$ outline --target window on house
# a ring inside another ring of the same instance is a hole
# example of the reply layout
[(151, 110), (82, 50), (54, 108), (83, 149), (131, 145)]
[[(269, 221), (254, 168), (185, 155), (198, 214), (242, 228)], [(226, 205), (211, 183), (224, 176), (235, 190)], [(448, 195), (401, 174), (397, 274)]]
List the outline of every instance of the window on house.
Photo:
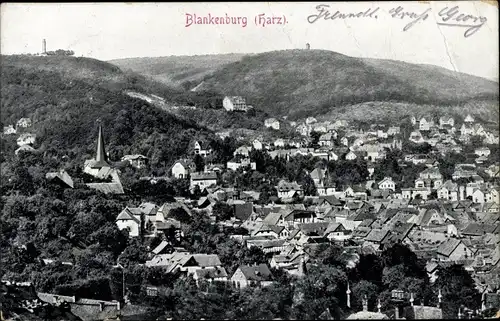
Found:
[(155, 287), (147, 287), (146, 290), (147, 296), (151, 296), (156, 297), (158, 294), (158, 289)]

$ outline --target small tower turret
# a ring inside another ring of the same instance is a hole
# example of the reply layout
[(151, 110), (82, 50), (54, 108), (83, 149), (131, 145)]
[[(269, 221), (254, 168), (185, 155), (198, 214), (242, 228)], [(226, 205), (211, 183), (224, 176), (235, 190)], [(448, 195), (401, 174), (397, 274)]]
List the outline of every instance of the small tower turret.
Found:
[(351, 306), (350, 299), (351, 289), (350, 291), (349, 283), (347, 283), (347, 288), (346, 292), (347, 298), (347, 307), (350, 308)]
[(363, 298), (362, 302), (363, 310), (363, 311), (367, 312), (365, 311), (368, 311), (368, 300), (366, 294)]
[(302, 277), (306, 275), (307, 271), (305, 260), (303, 256), (300, 259), (298, 270), (298, 275)]

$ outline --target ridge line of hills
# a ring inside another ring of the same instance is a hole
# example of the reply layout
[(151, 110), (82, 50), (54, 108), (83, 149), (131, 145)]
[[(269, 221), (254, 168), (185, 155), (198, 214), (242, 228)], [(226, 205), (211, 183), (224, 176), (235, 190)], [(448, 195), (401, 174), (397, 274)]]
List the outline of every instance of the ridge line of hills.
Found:
[(248, 99), (250, 103), (271, 115), (300, 118), (310, 114), (315, 115), (327, 114), (336, 108), (370, 102), (407, 103), (411, 105), (433, 105), (437, 107), (456, 106), (463, 106), (469, 103), (496, 103), (498, 99), (498, 82), (428, 64), (415, 64), (394, 60), (350, 57), (333, 51), (296, 49), (276, 51), (247, 55), (176, 56), (155, 58), (132, 58), (125, 60), (110, 61), (123, 69), (129, 69), (139, 74), (146, 75), (166, 84), (188, 90), (196, 87), (198, 91), (208, 91), (223, 95), (241, 95)]
[[(376, 121), (383, 118), (396, 121), (411, 114), (421, 115), (426, 113), (460, 115), (470, 112), (482, 119), (492, 119), (491, 115), (498, 114), (498, 83), (477, 77), (453, 72), (440, 67), (413, 64), (395, 61), (354, 58), (333, 52), (317, 50), (287, 50), (239, 57), (207, 63), (205, 55), (199, 61), (188, 56), (173, 62), (164, 69), (173, 71), (181, 85), (171, 86), (140, 70), (126, 71), (126, 66), (118, 66), (96, 59), (80, 57), (42, 57), (22, 55), (1, 56), (1, 82), (2, 124), (6, 126), (23, 117), (31, 117), (35, 123), (38, 146), (50, 146), (58, 150), (72, 150), (82, 158), (92, 154), (96, 119), (101, 117), (111, 133), (110, 141), (117, 148), (109, 152), (121, 155), (135, 153), (145, 154), (158, 164), (166, 164), (183, 155), (195, 139), (215, 140), (214, 131), (226, 128), (245, 128), (259, 131), (265, 117), (288, 116), (288, 120), (299, 120), (311, 116), (327, 119), (365, 120)], [(235, 114), (213, 109), (225, 95), (242, 95), (257, 109), (257, 115)], [(166, 110), (144, 100), (127, 96), (126, 91), (163, 98), (166, 105), (199, 107), (189, 112)], [(188, 90), (199, 85), (197, 92)], [(220, 123), (211, 127), (216, 120)]]

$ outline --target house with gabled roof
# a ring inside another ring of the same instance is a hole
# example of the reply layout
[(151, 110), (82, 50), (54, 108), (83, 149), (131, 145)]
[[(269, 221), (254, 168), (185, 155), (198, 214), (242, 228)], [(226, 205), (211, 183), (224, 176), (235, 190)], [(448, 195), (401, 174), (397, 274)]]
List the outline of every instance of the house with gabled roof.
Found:
[(17, 131), (14, 127), (13, 125), (7, 125), (9, 126), (4, 126), (3, 129), (3, 134), (8, 135), (15, 134)]
[(339, 200), (336, 196), (332, 195), (325, 195), (323, 196), (319, 196), (317, 205), (320, 206), (323, 204), (328, 204), (329, 206), (342, 208), (343, 202)]
[(188, 252), (178, 252), (176, 251), (170, 254), (160, 254), (155, 256), (150, 260), (146, 261), (145, 266), (148, 267), (163, 267), (166, 273), (170, 273), (178, 271), (186, 275), (190, 275), (194, 277), (197, 271), (202, 270), (210, 270), (208, 269), (216, 270), (211, 274), (215, 280), (218, 276), (223, 279), (227, 277), (227, 275), (217, 254), (192, 254)]
[(208, 148), (204, 147), (204, 146), (203, 142), (199, 141), (195, 141), (194, 144), (194, 153), (195, 155), (199, 155), (203, 157), (206, 157), (212, 153), (212, 149), (208, 146)]
[(30, 127), (32, 124), (32, 122), (30, 118), (25, 117), (18, 120), (16, 124), (16, 128), (22, 127), (25, 128)]
[(284, 210), (280, 210), (282, 211), (274, 212), (274, 211), (267, 214), (267, 216), (263, 219), (263, 223), (265, 224), (272, 225), (283, 225), (285, 224), (283, 216), (284, 216), (285, 212)]
[(252, 148), (251, 146), (247, 146), (243, 145), (244, 146), (240, 146), (233, 152), (233, 156), (237, 156), (238, 155), (246, 157), (249, 157), (251, 150), (252, 152)]
[(294, 197), (300, 197), (304, 195), (304, 193), (301, 185), (300, 185), (295, 182), (289, 182), (285, 180), (280, 180), (277, 185), (276, 188), (278, 193), (278, 197), (281, 198), (286, 199), (290, 199)]
[(393, 224), (392, 224), (390, 228), (391, 234), (388, 240), (384, 241), (386, 245), (400, 243), (406, 243), (411, 232), (413, 231), (416, 226), (414, 223), (407, 223), (399, 221), (398, 221)]
[(236, 171), (240, 168), (247, 168), (252, 170), (256, 170), (256, 163), (252, 161), (251, 161), (249, 157), (242, 156), (238, 153), (237, 155), (227, 162), (227, 169), (232, 169), (230, 170)]
[(36, 134), (28, 133), (23, 133), (17, 138), (17, 142), (16, 140), (18, 146), (28, 145), (32, 145), (35, 143), (36, 139)]
[(235, 272), (231, 278), (231, 282), (238, 288), (244, 288), (248, 286), (267, 286), (273, 283), (273, 276), (267, 264), (254, 265), (241, 265)]
[(195, 186), (199, 186), (200, 190), (202, 190), (202, 191), (208, 187), (217, 185), (217, 174), (213, 172), (207, 173), (202, 172), (198, 172), (196, 173), (192, 173), (190, 177), (190, 191), (194, 190)]
[(254, 139), (252, 142), (252, 148), (256, 150), (262, 150), (264, 146), (260, 139)]
[(288, 233), (285, 233), (289, 230), (286, 230), (284, 226), (275, 225), (271, 225), (264, 223), (260, 226), (260, 227), (252, 231), (252, 236), (261, 237), (259, 236), (265, 237), (269, 237), (275, 239), (282, 238), (286, 238)]
[(391, 231), (387, 229), (372, 229), (368, 234), (364, 240), (363, 245), (363, 247), (367, 247), (369, 246), (375, 249), (376, 250), (383, 250), (384, 246), (383, 247), (384, 242), (388, 240), (391, 234)]
[(482, 212), (495, 213), (499, 213), (500, 211), (500, 206), (498, 203), (494, 202), (486, 202), (482, 204), (482, 208), (481, 210)]
[(142, 168), (143, 168), (147, 165), (148, 159), (146, 156), (139, 154), (134, 154), (132, 155), (124, 155), (121, 160), (125, 162), (127, 162), (132, 166), (139, 169)]
[(196, 167), (193, 161), (189, 159), (180, 159), (174, 163), (170, 169), (170, 171), (173, 177), (180, 179), (184, 179), (189, 177), (189, 174), (196, 171)]
[(391, 177), (384, 177), (384, 179), (378, 183), (378, 188), (381, 190), (390, 190), (394, 192), (395, 190), (395, 183)]
[(476, 120), (473, 119), (475, 118), (473, 117), (469, 114), (465, 117), (464, 122), (467, 123), (472, 123)]
[(251, 107), (246, 103), (246, 99), (240, 96), (226, 96), (223, 100), (223, 108), (227, 111), (240, 111), (244, 112), (248, 111)]
[(286, 226), (297, 226), (298, 224), (309, 223), (313, 223), (317, 222), (317, 214), (313, 211), (294, 209), (283, 215), (283, 219)]
[(434, 127), (434, 122), (431, 118), (427, 118), (423, 117), (419, 120), (419, 130), (424, 131), (428, 131), (430, 130), (433, 125)]
[(193, 215), (191, 211), (187, 205), (181, 202), (166, 202), (156, 210), (156, 221), (161, 222), (170, 219), (174, 219), (184, 223), (188, 222)]
[(240, 221), (243, 222), (251, 218), (254, 213), (253, 207), (253, 203), (251, 202), (247, 202), (243, 204), (233, 204), (234, 214), (235, 218)]
[(160, 242), (160, 244), (155, 247), (151, 252), (152, 257), (156, 256), (157, 255), (168, 254), (174, 251), (174, 249), (169, 242), (168, 242), (164, 240)]
[(352, 152), (354, 151), (350, 151), (345, 155), (345, 159), (348, 160), (355, 160), (357, 157), (356, 153)]
[(143, 220), (142, 213), (139, 209), (126, 207), (125, 209), (120, 212), (115, 221), (117, 225), (120, 230), (127, 229), (129, 230), (129, 237), (139, 237), (142, 233), (142, 229), (144, 228), (143, 224)]
[(320, 236), (324, 235), (324, 233), (328, 228), (328, 226), (332, 223), (326, 222), (315, 222), (313, 223), (305, 223), (297, 224), (297, 227), (304, 235), (309, 236)]
[(54, 182), (66, 187), (74, 188), (74, 184), (73, 180), (69, 174), (63, 169), (56, 172), (50, 172), (46, 174), (46, 179), (52, 182)]
[(298, 252), (296, 254), (290, 255), (278, 254), (274, 255), (270, 261), (270, 264), (271, 268), (283, 268), (288, 267), (291, 265), (297, 264), (301, 256)]
[(322, 146), (330, 147), (334, 145), (334, 143), (335, 135), (330, 132), (320, 135), (318, 143), (321, 147)]
[(179, 252), (175, 251), (175, 252), (167, 254), (160, 254), (156, 255), (151, 259), (145, 262), (145, 267), (160, 267), (164, 268), (167, 273), (170, 273), (181, 270), (186, 271), (188, 266), (195, 266), (196, 262), (193, 257), (189, 252)]
[(335, 188), (331, 182), (328, 171), (327, 169), (315, 168), (312, 172), (311, 170), (310, 177), (312, 178), (316, 188), (318, 195), (322, 196), (323, 195), (331, 195), (335, 192)]
[[(274, 255), (270, 261), (271, 268), (279, 268), (284, 270), (291, 275), (295, 275), (300, 276), (303, 271), (303, 267), (307, 259), (307, 255), (302, 251), (296, 251), (292, 253)], [(301, 269), (301, 264), (302, 266), (302, 272)]]
[(211, 283), (215, 281), (222, 282), (226, 282), (228, 279), (228, 275), (226, 269), (222, 266), (216, 266), (212, 267), (197, 269), (192, 273), (193, 278), (196, 282), (199, 287), (202, 281)]
[(493, 233), (497, 227), (497, 225), (493, 224), (487, 224), (474, 222), (470, 222), (461, 232), (462, 236), (473, 237), (479, 237), (484, 235), (488, 233)]
[(351, 235), (350, 231), (345, 228), (341, 223), (330, 223), (327, 228), (324, 232), (323, 236), (327, 238), (328, 240), (333, 241), (343, 241), (351, 238), (352, 235)]
[(406, 222), (416, 224), (417, 226), (424, 227), (429, 227), (442, 226), (446, 225), (447, 221), (445, 217), (441, 212), (434, 208), (419, 208), (418, 211), (419, 211), (418, 215), (413, 216)]
[(440, 128), (445, 128), (447, 126), (454, 127), (454, 118), (450, 116), (443, 116), (439, 118), (439, 124)]
[(254, 239), (246, 239), (246, 244), (247, 248), (251, 248), (251, 247), (255, 246), (259, 248), (265, 253), (279, 253), (283, 251), (288, 245), (289, 243), (284, 239), (269, 239), (264, 237), (262, 240), (262, 238), (258, 239), (252, 238)]
[(446, 180), (437, 190), (437, 195), (438, 199), (441, 199), (449, 201), (458, 201), (459, 199), (459, 189), (458, 184), (455, 183), (450, 180)]
[(449, 238), (438, 246), (437, 251), (437, 255), (439, 260), (444, 261), (456, 261), (465, 259), (473, 257), (475, 252), (465, 244), (462, 240), (454, 238)]

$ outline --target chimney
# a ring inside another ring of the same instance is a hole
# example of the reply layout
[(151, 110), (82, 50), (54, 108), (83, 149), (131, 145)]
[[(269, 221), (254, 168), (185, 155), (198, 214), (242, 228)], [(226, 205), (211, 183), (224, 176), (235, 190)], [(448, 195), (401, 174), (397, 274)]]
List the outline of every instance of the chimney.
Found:
[(306, 49), (309, 50), (310, 50), (310, 44), (308, 43), (306, 43)]
[(46, 51), (46, 39), (43, 39), (42, 44), (42, 53), (44, 53), (45, 55)]
[(439, 289), (438, 292), (438, 308), (442, 308), (442, 296), (441, 289)]
[(410, 301), (409, 299), (411, 306), (413, 306), (414, 300), (413, 293), (410, 293)]

